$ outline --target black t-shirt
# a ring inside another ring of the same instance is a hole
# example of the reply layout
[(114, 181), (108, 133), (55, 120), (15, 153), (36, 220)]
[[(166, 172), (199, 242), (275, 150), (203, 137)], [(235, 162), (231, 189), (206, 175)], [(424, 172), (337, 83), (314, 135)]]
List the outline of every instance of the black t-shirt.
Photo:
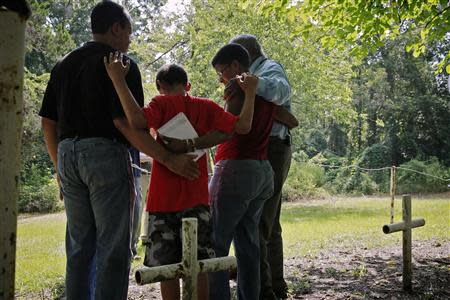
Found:
[[(104, 66), (103, 57), (116, 50), (105, 44), (94, 42), (88, 42), (81, 47), (69, 53), (56, 64), (51, 73), (39, 115), (57, 122), (58, 140), (76, 137), (82, 138), (95, 137), (104, 137), (117, 140), (122, 143), (129, 145), (126, 140), (114, 125), (113, 119), (124, 117), (124, 112), (117, 94)], [(131, 61), (131, 66), (126, 78), (129, 88), (139, 105), (143, 107), (144, 99), (140, 72), (135, 62)]]

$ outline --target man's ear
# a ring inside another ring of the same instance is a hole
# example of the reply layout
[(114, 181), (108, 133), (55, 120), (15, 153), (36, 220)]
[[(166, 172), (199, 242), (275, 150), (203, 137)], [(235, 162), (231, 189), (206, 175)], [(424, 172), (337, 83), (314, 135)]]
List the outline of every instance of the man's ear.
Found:
[(114, 35), (112, 36), (117, 36), (119, 32), (119, 31), (121, 28), (121, 26), (119, 22), (115, 22), (111, 27), (111, 29), (110, 29), (112, 34)]
[(189, 92), (191, 88), (191, 84), (192, 83), (188, 82), (185, 87), (185, 91), (188, 92)]

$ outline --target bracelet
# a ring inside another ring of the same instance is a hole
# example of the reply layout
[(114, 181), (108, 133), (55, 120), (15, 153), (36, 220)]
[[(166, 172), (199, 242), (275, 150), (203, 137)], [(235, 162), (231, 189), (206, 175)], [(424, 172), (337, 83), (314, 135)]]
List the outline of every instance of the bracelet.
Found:
[(197, 148), (195, 138), (193, 138), (192, 140), (191, 138), (192, 146), (193, 151), (197, 150)]
[(187, 139), (184, 140), (185, 144), (185, 153), (188, 153), (189, 151), (189, 140)]
[(191, 139), (186, 139), (187, 151), (187, 153), (192, 152), (194, 151), (193, 140)]

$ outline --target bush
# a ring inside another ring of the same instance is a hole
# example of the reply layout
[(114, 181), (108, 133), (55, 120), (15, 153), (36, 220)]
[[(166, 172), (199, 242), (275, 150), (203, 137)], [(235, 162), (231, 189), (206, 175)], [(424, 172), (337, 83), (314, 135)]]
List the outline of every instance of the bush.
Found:
[[(449, 182), (433, 177), (434, 176), (441, 178), (448, 179), (450, 176), (450, 168), (443, 167), (439, 162), (437, 158), (434, 157), (428, 161), (412, 160), (404, 164), (400, 165), (397, 171), (397, 193), (401, 194), (406, 193), (442, 192), (447, 191)], [(411, 171), (410, 170), (413, 170), (423, 173), (433, 175), (431, 176), (426, 176), (426, 175)], [(401, 169), (401, 168), (410, 169), (408, 170)]]
[(49, 170), (43, 170), (34, 165), (32, 165), (31, 169), (27, 171), (26, 181), (21, 182), (19, 192), (18, 209), (20, 213), (33, 213), (37, 212), (41, 213), (45, 213), (57, 211), (63, 208), (62, 202), (59, 199), (59, 188), (55, 179), (51, 175)]
[(333, 193), (340, 194), (340, 193), (349, 194), (362, 194), (369, 195), (373, 194), (377, 192), (379, 188), (376, 182), (374, 182), (368, 174), (360, 170), (354, 169), (342, 169), (337, 175), (335, 181), (326, 186), (329, 186)]
[(322, 197), (326, 195), (325, 191), (322, 187), (325, 182), (325, 178), (324, 169), (318, 166), (307, 164), (299, 163), (293, 160), (291, 166), (289, 174), (284, 187), (285, 192), (287, 200), (294, 200), (298, 198), (313, 198)]
[[(386, 146), (379, 144), (374, 144), (364, 150), (357, 162), (357, 165), (362, 168), (372, 169), (376, 169), (391, 166), (390, 149)], [(390, 183), (390, 173), (388, 169), (384, 170), (377, 170), (369, 171), (370, 179), (374, 181), (378, 187), (377, 186), (377, 190), (381, 192), (388, 192)]]

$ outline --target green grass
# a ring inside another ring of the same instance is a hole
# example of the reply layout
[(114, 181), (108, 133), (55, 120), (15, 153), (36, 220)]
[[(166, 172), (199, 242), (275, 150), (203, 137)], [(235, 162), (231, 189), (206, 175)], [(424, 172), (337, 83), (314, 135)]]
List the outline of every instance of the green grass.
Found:
[(64, 244), (65, 230), (65, 215), (60, 213), (37, 217), (33, 217), (19, 220), (18, 225), (18, 230), (16, 270), (16, 286), (19, 296), (24, 293), (30, 292), (51, 291), (57, 289), (64, 279), (65, 265), (65, 248)]
[[(395, 244), (401, 245), (401, 232), (386, 234), (382, 233), (382, 226), (390, 222), (390, 199), (386, 198), (366, 199), (362, 200), (358, 198), (338, 200), (334, 202), (328, 201), (305, 203), (288, 204), (284, 206), (281, 219), (283, 228), (283, 236), (285, 253), (286, 257), (308, 254), (314, 254), (319, 251), (338, 247), (351, 248), (355, 247), (366, 248), (380, 247)], [(426, 240), (434, 238), (440, 240), (450, 240), (450, 199), (416, 199), (412, 197), (412, 219), (422, 217), (426, 220), (425, 226), (413, 229), (413, 240)], [(400, 222), (402, 217), (401, 208), (401, 196), (395, 199), (394, 222)]]
[[(289, 257), (307, 254), (338, 247), (350, 248), (359, 247), (372, 248), (396, 244), (401, 247), (401, 232), (386, 235), (382, 231), (382, 225), (389, 223), (390, 213), (390, 201), (388, 197), (370, 199), (346, 198), (335, 201), (314, 201), (310, 203), (287, 203), (283, 206), (282, 219), (285, 256)], [(18, 231), (16, 277), (16, 287), (19, 296), (29, 293), (38, 293), (44, 291), (53, 294), (57, 293), (63, 282), (65, 263), (64, 243), (65, 223), (65, 214), (52, 214), (44, 216), (21, 219), (18, 225)], [(431, 239), (444, 240), (450, 240), (450, 197), (443, 199), (439, 198), (416, 199), (413, 196), (412, 205), (413, 218), (423, 217), (426, 221), (426, 226), (419, 228), (413, 229), (413, 240), (427, 240)], [(395, 221), (401, 221), (401, 198), (397, 197), (395, 204)], [(141, 247), (139, 254), (144, 255)], [(133, 266), (138, 265), (135, 260)]]

